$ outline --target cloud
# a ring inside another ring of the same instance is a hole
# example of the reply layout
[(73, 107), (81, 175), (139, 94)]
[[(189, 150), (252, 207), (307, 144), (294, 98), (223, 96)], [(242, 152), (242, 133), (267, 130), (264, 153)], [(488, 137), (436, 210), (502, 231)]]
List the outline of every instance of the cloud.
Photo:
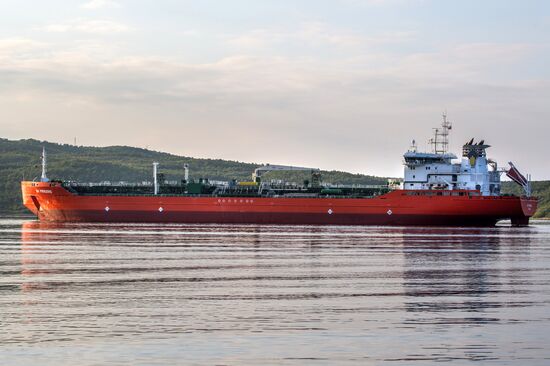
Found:
[(339, 0), (343, 3), (347, 5), (362, 6), (360, 7), (370, 6), (368, 7), (375, 6), (392, 6), (397, 5), (401, 6), (409, 4), (421, 3), (426, 0)]
[(183, 36), (186, 36), (193, 37), (197, 36), (201, 33), (197, 30), (193, 29), (187, 29), (189, 30), (184, 30), (182, 33)]
[[(188, 63), (173, 59), (157, 57), (121, 56), (121, 51), (104, 42), (81, 41), (56, 49), (41, 42), (29, 39), (0, 39), (0, 55), (7, 55), (0, 61), (0, 72), (11, 70), (23, 75), (29, 83), (41, 81), (45, 75), (51, 80), (60, 81), (56, 85), (73, 85), (69, 92), (94, 93), (97, 87), (106, 87), (95, 97), (110, 98), (109, 86), (117, 89), (124, 85), (143, 94), (143, 98), (157, 94), (185, 98), (193, 94), (201, 95), (249, 93), (251, 98), (257, 98), (264, 93), (298, 93), (324, 88), (332, 83), (343, 91), (351, 94), (364, 91), (373, 86), (373, 92), (389, 90), (399, 94), (395, 89), (404, 85), (408, 88), (441, 85), (455, 85), (467, 82), (476, 82), (502, 84), (515, 81), (509, 77), (499, 78), (492, 73), (497, 65), (505, 69), (512, 66), (537, 50), (536, 45), (522, 44), (474, 43), (453, 45), (433, 52), (419, 52), (406, 55), (387, 53), (369, 53), (341, 59), (330, 60), (276, 56), (235, 55), (223, 57), (216, 62), (202, 63)], [(305, 31), (306, 37), (326, 39), (315, 31)], [(73, 23), (68, 27), (83, 29), (88, 22)], [(111, 27), (93, 26), (94, 31), (107, 31)], [(97, 80), (91, 91), (87, 88)]]
[(5, 56), (9, 56), (26, 54), (33, 51), (42, 50), (46, 48), (47, 44), (43, 42), (36, 41), (31, 39), (19, 38), (7, 38), (3, 39), (0, 39), (0, 57)]
[(488, 82), (505, 83), (513, 80), (511, 74), (517, 70), (516, 65), (541, 49), (539, 45), (524, 43), (465, 43), (443, 47), (431, 52), (419, 52), (403, 55), (398, 59), (388, 60), (385, 69), (386, 73), (398, 75), (403, 79), (425, 79), (437, 84), (471, 81), (482, 83)]
[(82, 8), (89, 9), (97, 9), (109, 7), (120, 7), (120, 5), (118, 2), (111, 0), (91, 0), (81, 5)]
[[(277, 162), (298, 164), (297, 157), (308, 156), (303, 164), (361, 171), (365, 165), (371, 173), (390, 175), (387, 165), (399, 167), (401, 149), (413, 138), (422, 139), (438, 122), (439, 112), (447, 106), (453, 120), (460, 123), (457, 129), (484, 137), (490, 135), (492, 143), (499, 136), (504, 146), (506, 126), (521, 120), (525, 128), (515, 133), (514, 139), (529, 138), (532, 121), (548, 119), (549, 81), (510, 76), (509, 71), (538, 50), (536, 46), (527, 44), (469, 43), (452, 45), (429, 52), (413, 52), (408, 54), (368, 53), (335, 59), (322, 59), (310, 57), (255, 56), (239, 54), (223, 57), (214, 62), (191, 63), (183, 60), (160, 57), (124, 56), (124, 52), (102, 42), (89, 42), (43, 51), (39, 42), (21, 39), (0, 39), (0, 51), (9, 52), (9, 57), (0, 57), (0, 102), (14, 121), (48, 118), (58, 120), (65, 118), (68, 127), (82, 122), (89, 138), (106, 143), (101, 131), (108, 127), (112, 139), (135, 132), (135, 141), (148, 141), (158, 136), (158, 147), (181, 153), (181, 135), (185, 135), (189, 154), (212, 156), (206, 149), (218, 146), (218, 155), (244, 160), (271, 161), (264, 147), (274, 141), (282, 141), (277, 153)], [(362, 155), (361, 162), (344, 161), (346, 157)], [(236, 135), (239, 141), (250, 139), (248, 144), (241, 144), (228, 137)], [(63, 130), (62, 123), (58, 129), (51, 128), (52, 134)], [(504, 69), (495, 74), (496, 64)], [(537, 136), (546, 136), (539, 127)], [(510, 141), (509, 154), (516, 144)], [(541, 158), (534, 163), (544, 164)]]
[(65, 23), (51, 24), (40, 29), (49, 32), (54, 32), (58, 33), (69, 32), (78, 32), (94, 34), (107, 34), (128, 32), (132, 30), (132, 28), (124, 24), (108, 20), (96, 20), (76, 19)]
[(346, 29), (342, 29), (331, 27), (328, 24), (320, 22), (309, 22), (307, 23), (302, 23), (299, 28), (293, 31), (287, 30), (283, 31), (275, 29), (257, 29), (238, 35), (231, 36), (227, 39), (227, 43), (231, 46), (252, 49), (256, 48), (258, 49), (278, 46), (299, 45), (305, 45), (315, 47), (322, 47), (327, 46), (345, 48), (351, 48), (364, 47), (394, 43), (411, 41), (414, 37), (415, 33), (411, 31), (400, 31), (384, 32), (374, 35), (368, 36)]
[(345, 31), (337, 29), (332, 29), (322, 23), (314, 22), (312, 23), (304, 23), (295, 31), (284, 31), (273, 29), (258, 29), (228, 38), (228, 43), (234, 46), (250, 48), (267, 47), (278, 44), (287, 44), (290, 42), (305, 44), (316, 46), (326, 45), (343, 46), (355, 46), (361, 42), (362, 37), (350, 31)]

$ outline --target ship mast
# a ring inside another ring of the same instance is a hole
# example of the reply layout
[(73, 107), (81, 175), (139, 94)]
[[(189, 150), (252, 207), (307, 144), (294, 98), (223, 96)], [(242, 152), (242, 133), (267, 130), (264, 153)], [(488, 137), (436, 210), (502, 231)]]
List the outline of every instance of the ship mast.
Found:
[(47, 158), (45, 148), (43, 145), (42, 158), (41, 156), (42, 164), (42, 169), (41, 178), (41, 182), (48, 182), (49, 180), (47, 177)]
[(154, 190), (154, 195), (157, 195), (159, 190), (158, 181), (158, 167), (159, 163), (157, 162), (153, 162), (153, 176), (154, 182), (153, 180)]
[(189, 164), (186, 163), (183, 165), (184, 169), (184, 177), (185, 183), (188, 183), (189, 181)]
[(429, 142), (432, 146), (433, 153), (438, 154), (447, 154), (449, 147), (449, 132), (452, 128), (451, 122), (447, 120), (447, 116), (446, 112), (442, 114), (443, 120), (441, 128), (434, 128), (434, 137), (429, 140)]

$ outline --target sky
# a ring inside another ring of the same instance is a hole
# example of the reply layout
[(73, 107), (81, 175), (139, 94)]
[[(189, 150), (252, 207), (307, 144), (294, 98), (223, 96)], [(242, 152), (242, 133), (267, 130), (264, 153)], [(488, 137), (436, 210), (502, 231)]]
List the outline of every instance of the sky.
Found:
[(550, 179), (550, 67), (550, 1), (454, 0), (117, 0), (0, 0), (0, 137), (12, 139), (34, 138), (56, 142), (95, 146), (128, 145), (195, 157), (218, 158), (250, 162), (307, 166), (383, 176), (402, 176), (402, 156), (415, 138), (421, 150), (430, 150), (427, 142), (445, 110), (453, 126), (450, 149), (459, 155), (462, 144), (473, 137), (493, 145), (488, 154), (504, 166), (510, 160), (535, 179)]

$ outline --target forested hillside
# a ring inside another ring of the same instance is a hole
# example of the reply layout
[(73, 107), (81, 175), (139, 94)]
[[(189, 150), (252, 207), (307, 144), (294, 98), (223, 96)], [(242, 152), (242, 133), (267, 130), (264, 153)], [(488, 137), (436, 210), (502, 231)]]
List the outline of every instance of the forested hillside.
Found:
[[(168, 180), (179, 180), (183, 178), (183, 163), (190, 164), (191, 179), (208, 178), (214, 180), (249, 180), (253, 171), (259, 164), (217, 159), (199, 159), (126, 146), (96, 147), (77, 146), (37, 141), (32, 139), (15, 141), (0, 138), (0, 213), (23, 213), (27, 210), (21, 205), (20, 181), (37, 179), (40, 174), (40, 158), (42, 149), (45, 145), (48, 155), (48, 176), (52, 179), (74, 180), (83, 182), (118, 181), (140, 182), (152, 179), (152, 161), (160, 162), (160, 172), (164, 173)], [(335, 171), (322, 171), (323, 181), (333, 183), (384, 184), (388, 179), (378, 177)], [(540, 198), (539, 209), (535, 217), (550, 217), (550, 181), (533, 182), (533, 194)], [(299, 173), (268, 173), (265, 178), (282, 179), (298, 182), (308, 178), (308, 172)], [(512, 182), (504, 182), (503, 193), (523, 194), (521, 188)]]
[[(168, 180), (183, 180), (183, 163), (190, 164), (190, 178), (207, 178), (215, 180), (250, 180), (252, 172), (259, 164), (213, 159), (202, 159), (180, 156), (138, 148), (122, 146), (104, 147), (91, 147), (43, 142), (31, 139), (15, 141), (0, 138), (0, 212), (7, 213), (26, 212), (21, 203), (20, 181), (37, 179), (40, 175), (40, 156), (44, 145), (48, 155), (48, 178), (53, 179), (74, 180), (83, 182), (118, 181), (140, 182), (152, 179), (152, 161), (160, 162), (159, 172), (164, 173)], [(384, 184), (388, 179), (364, 175), (335, 171), (322, 171), (323, 181), (333, 183)], [(284, 179), (299, 182), (308, 178), (308, 173), (268, 173), (265, 178)]]

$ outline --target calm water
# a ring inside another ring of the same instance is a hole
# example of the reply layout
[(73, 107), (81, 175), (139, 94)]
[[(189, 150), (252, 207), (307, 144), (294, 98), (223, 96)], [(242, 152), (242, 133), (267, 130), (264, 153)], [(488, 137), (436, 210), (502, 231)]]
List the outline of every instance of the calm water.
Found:
[(290, 364), (364, 365), (385, 363), (422, 365), (440, 361), (464, 365), (476, 360), (483, 364), (508, 365), (550, 365), (550, 223), (539, 222), (528, 228), (457, 229), (354, 227), (308, 227), (189, 225), (44, 224), (32, 220), (0, 218), (0, 365), (189, 364)]

